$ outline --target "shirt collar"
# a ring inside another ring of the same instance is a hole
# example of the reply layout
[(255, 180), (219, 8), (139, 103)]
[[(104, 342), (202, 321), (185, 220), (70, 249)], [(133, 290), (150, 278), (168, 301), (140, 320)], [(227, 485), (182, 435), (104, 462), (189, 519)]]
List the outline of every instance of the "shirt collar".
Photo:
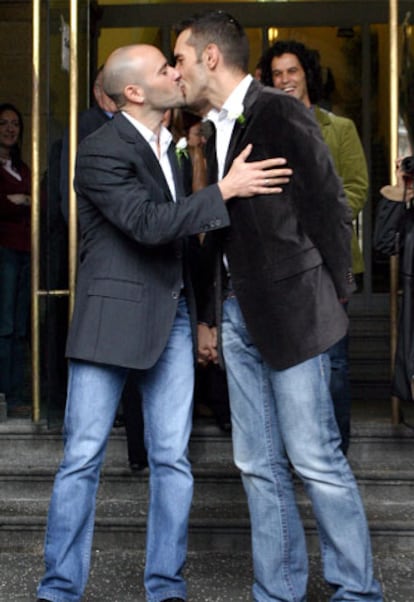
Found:
[(231, 121), (236, 121), (237, 117), (243, 113), (243, 102), (249, 87), (253, 78), (250, 74), (247, 74), (232, 91), (220, 110), (214, 108), (209, 111), (207, 118), (215, 123), (215, 124), (224, 119), (227, 119)]
[[(157, 141), (157, 135), (151, 130), (142, 123), (127, 113), (123, 111), (122, 113), (132, 124), (139, 132), (144, 139), (151, 145), (155, 144)], [(167, 149), (170, 144), (172, 140), (172, 136), (169, 130), (165, 126), (161, 126), (159, 140), (161, 150)]]

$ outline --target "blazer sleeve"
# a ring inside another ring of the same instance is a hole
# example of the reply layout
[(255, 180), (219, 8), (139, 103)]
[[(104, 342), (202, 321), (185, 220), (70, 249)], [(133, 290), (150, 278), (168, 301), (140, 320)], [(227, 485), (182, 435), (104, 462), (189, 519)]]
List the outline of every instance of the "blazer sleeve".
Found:
[[(224, 227), (229, 224), (229, 216), (217, 184), (187, 197), (179, 197), (174, 203), (163, 183), (164, 179), (158, 163), (149, 147), (141, 146), (141, 152), (136, 149), (136, 145), (123, 142), (110, 135), (110, 126), (107, 131), (100, 130), (84, 140), (79, 149), (75, 175), (75, 188), (78, 196), (80, 221), (84, 212), (89, 212), (92, 204), (98, 211), (98, 215), (108, 221), (130, 238), (144, 245), (153, 246), (165, 244), (179, 238)], [(88, 223), (92, 228), (98, 224), (88, 219)]]

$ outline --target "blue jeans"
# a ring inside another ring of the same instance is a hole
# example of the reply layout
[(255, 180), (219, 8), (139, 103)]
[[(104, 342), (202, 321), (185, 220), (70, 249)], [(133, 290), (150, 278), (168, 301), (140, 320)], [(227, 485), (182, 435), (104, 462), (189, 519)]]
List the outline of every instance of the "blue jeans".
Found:
[(301, 480), (311, 501), (318, 528), (325, 580), (335, 588), (331, 601), (360, 600), (380, 602), (382, 598), (380, 587), (373, 574), (370, 539), (364, 510), (352, 472), (340, 448), (340, 439), (329, 391), (329, 357), (323, 354), (286, 370), (276, 371), (267, 365), (250, 339), (237, 300), (232, 298), (224, 302), (222, 332), (231, 406), (234, 457), (241, 474), (248, 501), (251, 522), (254, 574), (253, 596), (256, 602), (282, 601), (301, 602), (306, 600), (308, 569), (305, 535), (296, 502), (290, 463)]
[(0, 391), (5, 393), (9, 408), (22, 402), (25, 370), (25, 360), (30, 309), (30, 254), (26, 252), (0, 247)]
[[(149, 506), (147, 524), (146, 564), (144, 578), (148, 602), (157, 602), (172, 597), (186, 598), (186, 585), (181, 573), (186, 558), (188, 522), (193, 490), (193, 479), (187, 453), (192, 421), (192, 401), (194, 374), (191, 332), (185, 299), (180, 299), (177, 315), (168, 343), (161, 357), (153, 368), (138, 373), (139, 386), (142, 397), (145, 428), (145, 439), (150, 470)], [(69, 374), (68, 395), (64, 427), (64, 456), (56, 476), (50, 504), (45, 543), (45, 555), (46, 571), (37, 590), (38, 597), (55, 602), (76, 602), (81, 599), (88, 578), (94, 523), (96, 498), (100, 471), (106, 447), (128, 370), (126, 368), (71, 361)]]
[[(350, 440), (351, 402), (351, 389), (349, 373), (348, 351), (349, 343), (349, 336), (348, 333), (328, 350), (331, 367), (331, 371), (330, 390), (333, 403), (336, 420), (338, 425), (341, 437), (341, 448), (345, 455), (348, 451)], [(344, 304), (344, 310), (346, 313), (348, 304)]]

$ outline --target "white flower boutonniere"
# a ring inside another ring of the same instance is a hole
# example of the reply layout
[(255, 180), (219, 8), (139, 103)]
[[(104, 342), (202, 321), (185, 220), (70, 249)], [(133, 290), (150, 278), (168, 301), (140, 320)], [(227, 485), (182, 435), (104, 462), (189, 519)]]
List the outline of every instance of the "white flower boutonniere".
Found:
[(179, 166), (181, 167), (181, 159), (183, 156), (188, 159), (189, 157), (187, 140), (185, 137), (181, 137), (177, 142), (175, 147), (175, 151)]
[(242, 104), (228, 112), (228, 118), (237, 121), (240, 125), (244, 125), (246, 121), (246, 119), (243, 113), (244, 108)]

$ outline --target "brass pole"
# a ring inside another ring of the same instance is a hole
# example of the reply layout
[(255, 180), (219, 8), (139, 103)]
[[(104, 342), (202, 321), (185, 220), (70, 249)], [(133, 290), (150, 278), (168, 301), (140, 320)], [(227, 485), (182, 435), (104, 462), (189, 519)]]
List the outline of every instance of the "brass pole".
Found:
[[(399, 116), (398, 104), (398, 0), (390, 0), (389, 11), (389, 33), (390, 55), (389, 91), (390, 111), (390, 181), (392, 185), (396, 185), (396, 179), (395, 166), (398, 153), (398, 114)], [(397, 342), (398, 316), (398, 256), (392, 256), (390, 259), (390, 348), (391, 372), (393, 372)], [(391, 398), (391, 416), (392, 424), (397, 425), (400, 421), (400, 414), (399, 399), (393, 395)]]
[(78, 121), (78, 0), (70, 0), (70, 98), (69, 131), (69, 164), (68, 168), (69, 178), (69, 280), (68, 286), (69, 288), (69, 320), (72, 315), (74, 305), (77, 259), (77, 217), (76, 196), (72, 185), (74, 174), (74, 170), (77, 147)]
[(40, 247), (39, 242), (40, 204), (40, 168), (39, 164), (40, 150), (40, 95), (39, 84), (40, 62), (40, 27), (41, 5), (40, 0), (33, 0), (32, 11), (32, 122), (31, 163), (32, 174), (31, 181), (31, 300), (31, 352), (32, 374), (32, 417), (34, 422), (38, 422), (40, 418), (40, 387), (39, 304), (39, 299), (37, 293), (39, 286)]

